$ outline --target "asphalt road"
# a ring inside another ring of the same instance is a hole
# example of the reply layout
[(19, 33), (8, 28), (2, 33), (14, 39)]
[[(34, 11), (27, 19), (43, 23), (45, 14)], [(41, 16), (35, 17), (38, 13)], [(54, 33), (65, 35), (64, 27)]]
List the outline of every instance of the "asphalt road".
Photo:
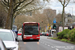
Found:
[(49, 40), (47, 36), (41, 36), (39, 43), (38, 41), (25, 41), (23, 42), (20, 38), (19, 45), (19, 50), (75, 50), (75, 45), (67, 43), (54, 40), (50, 39)]

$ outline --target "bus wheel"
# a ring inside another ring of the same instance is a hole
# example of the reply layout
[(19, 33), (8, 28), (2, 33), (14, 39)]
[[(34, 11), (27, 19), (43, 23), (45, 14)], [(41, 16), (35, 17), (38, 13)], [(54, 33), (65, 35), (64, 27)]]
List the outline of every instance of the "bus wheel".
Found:
[(21, 40), (24, 41), (26, 40)]
[(23, 38), (22, 41), (25, 41)]
[(40, 40), (35, 40), (38, 41)]

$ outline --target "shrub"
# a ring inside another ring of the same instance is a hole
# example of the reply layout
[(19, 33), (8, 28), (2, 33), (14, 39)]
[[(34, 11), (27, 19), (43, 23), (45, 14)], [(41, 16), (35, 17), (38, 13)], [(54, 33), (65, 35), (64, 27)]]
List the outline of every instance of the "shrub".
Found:
[(63, 38), (68, 39), (68, 34), (70, 30), (69, 29), (65, 29), (63, 32)]
[(58, 39), (59, 39), (63, 38), (60, 36), (62, 35), (61, 32), (59, 32), (57, 33)]
[(61, 39), (61, 41), (67, 42), (69, 40), (65, 39)]
[(75, 30), (75, 28), (73, 29), (71, 30)]
[(66, 38), (64, 39), (68, 39), (68, 32), (71, 30), (68, 29), (63, 30), (62, 32), (58, 32), (57, 34), (59, 39)]
[(68, 35), (64, 35), (63, 38), (68, 39)]
[(69, 34), (68, 37), (71, 41), (75, 41), (75, 29), (73, 29), (67, 34)]

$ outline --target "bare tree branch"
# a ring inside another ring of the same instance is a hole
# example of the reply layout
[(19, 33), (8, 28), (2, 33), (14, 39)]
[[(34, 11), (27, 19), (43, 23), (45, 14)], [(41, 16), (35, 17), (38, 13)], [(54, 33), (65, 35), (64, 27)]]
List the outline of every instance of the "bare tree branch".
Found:
[(5, 0), (3, 0), (7, 3), (9, 3)]
[(70, 0), (63, 0), (65, 1), (61, 0), (58, 0), (61, 4), (65, 6), (65, 7), (69, 4)]
[(60, 0), (59, 1), (63, 6), (63, 2)]
[(9, 6), (4, 2), (2, 1), (3, 4), (7, 6)]
[(67, 5), (66, 3), (65, 7), (69, 4), (70, 0), (68, 0)]
[(22, 9), (26, 6), (32, 3), (34, 0), (31, 1), (25, 5), (21, 7), (22, 8), (15, 10), (17, 11)]
[(25, 0), (21, 1), (19, 0), (19, 2), (18, 2), (13, 5), (16, 5), (20, 3), (24, 3), (22, 2), (27, 1)]
[[(21, 1), (19, 0), (19, 2), (15, 4), (16, 7), (14, 8), (14, 12), (16, 12), (16, 10), (21, 5), (21, 3), (24, 3), (26, 0)], [(18, 4), (18, 5), (17, 4)], [(17, 5), (17, 6), (16, 5)]]
[(23, 14), (24, 13), (37, 10), (42, 9), (42, 7), (38, 7), (40, 8), (35, 8), (30, 10), (24, 11), (17, 12), (16, 16), (15, 14), (14, 17), (15, 18), (17, 18), (15, 17), (21, 13)]
[(9, 8), (9, 0), (4, 2), (8, 3), (7, 4)]
[(1, 4), (2, 5), (8, 10), (8, 8), (2, 1)]

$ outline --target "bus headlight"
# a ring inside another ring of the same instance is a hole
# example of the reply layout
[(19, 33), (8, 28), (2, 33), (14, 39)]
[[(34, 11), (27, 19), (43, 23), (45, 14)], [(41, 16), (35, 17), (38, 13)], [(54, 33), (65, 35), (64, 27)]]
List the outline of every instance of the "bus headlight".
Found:
[(39, 38), (41, 37), (36, 37)]
[(23, 37), (26, 38), (26, 36)]

